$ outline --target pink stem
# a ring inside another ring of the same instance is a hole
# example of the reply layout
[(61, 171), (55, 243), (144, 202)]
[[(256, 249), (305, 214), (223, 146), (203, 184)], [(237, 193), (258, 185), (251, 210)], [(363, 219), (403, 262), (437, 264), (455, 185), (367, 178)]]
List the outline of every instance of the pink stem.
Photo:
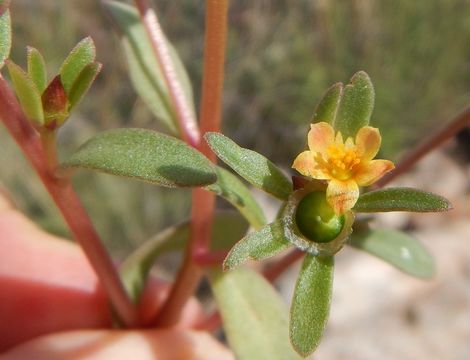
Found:
[(5, 80), (0, 75), (0, 118), (38, 174), (40, 178), (61, 212), (72, 233), (81, 246), (98, 276), (113, 305), (121, 319), (129, 326), (135, 326), (138, 322), (137, 310), (127, 294), (121, 282), (113, 263), (94, 228), (84, 208), (72, 187), (69, 179), (63, 178), (59, 179), (53, 175), (39, 136), (23, 113), (17, 99)]
[[(170, 294), (158, 315), (157, 324), (161, 326), (170, 326), (176, 323), (184, 305), (196, 289), (203, 275), (202, 267), (194, 260), (197, 254), (208, 253), (212, 231), (213, 215), (215, 204), (215, 195), (201, 188), (195, 188), (192, 193), (191, 228), (190, 241), (185, 256), (183, 265), (179, 272)], [(223, 86), (227, 25), (228, 0), (206, 0), (206, 22), (204, 60), (204, 72), (201, 103), (201, 130), (203, 134), (208, 131), (220, 131), (222, 99), (222, 90)], [(196, 145), (199, 151), (215, 163), (215, 156), (204, 142), (200, 142)]]

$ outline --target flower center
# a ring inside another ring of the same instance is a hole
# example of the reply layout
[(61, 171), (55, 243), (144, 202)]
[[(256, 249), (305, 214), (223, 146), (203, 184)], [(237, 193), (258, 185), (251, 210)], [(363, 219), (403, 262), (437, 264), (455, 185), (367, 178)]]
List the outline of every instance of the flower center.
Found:
[(326, 153), (326, 159), (320, 154), (317, 155), (317, 162), (323, 171), (329, 173), (334, 178), (341, 180), (346, 180), (352, 177), (354, 168), (361, 161), (356, 151), (356, 147), (346, 148), (344, 144), (340, 143), (335, 143), (328, 146)]

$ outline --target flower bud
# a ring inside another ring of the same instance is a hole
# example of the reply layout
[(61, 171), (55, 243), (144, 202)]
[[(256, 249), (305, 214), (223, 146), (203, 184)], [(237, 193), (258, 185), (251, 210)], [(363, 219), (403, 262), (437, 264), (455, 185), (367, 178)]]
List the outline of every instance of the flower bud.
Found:
[(43, 93), (41, 98), (45, 117), (45, 122), (44, 126), (49, 129), (52, 130), (62, 125), (69, 115), (68, 109), (69, 107), (69, 103), (66, 92), (64, 88), (59, 75), (57, 75), (49, 84)]

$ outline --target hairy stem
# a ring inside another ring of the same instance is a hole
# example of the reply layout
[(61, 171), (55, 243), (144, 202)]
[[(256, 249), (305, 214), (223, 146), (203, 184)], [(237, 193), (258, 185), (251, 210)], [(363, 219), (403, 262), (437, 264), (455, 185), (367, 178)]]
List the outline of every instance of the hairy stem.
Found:
[(172, 61), (168, 45), (162, 30), (155, 12), (149, 5), (147, 0), (134, 0), (139, 11), (141, 18), (143, 24), (149, 37), (156, 58), (162, 70), (164, 78), (169, 90), (170, 99), (174, 109), (175, 109), (182, 138), (189, 144), (195, 147), (200, 143), (200, 135), (198, 127), (191, 108), (184, 92), (181, 84), (178, 80), (177, 73)]
[[(61, 212), (63, 217), (75, 238), (81, 246), (89, 261), (96, 272), (100, 281), (117, 313), (124, 323), (129, 326), (135, 326), (138, 322), (137, 312), (126, 292), (110, 257), (103, 245), (78, 197), (72, 188), (70, 180), (55, 177), (50, 166), (57, 161), (53, 158), (51, 163), (47, 157), (51, 149), (45, 150), (39, 136), (23, 113), (15, 96), (5, 80), (0, 75), (0, 117), (6, 127), (32, 165)], [(46, 140), (48, 147), (53, 139)]]
[[(194, 189), (192, 195), (191, 226), (190, 242), (185, 255), (185, 260), (170, 294), (158, 316), (157, 323), (162, 326), (170, 326), (177, 322), (183, 306), (196, 289), (203, 274), (203, 270), (194, 258), (209, 251), (215, 203), (215, 195), (202, 189)], [(206, 0), (206, 18), (204, 64), (200, 119), (201, 133), (220, 130), (222, 102), (222, 89), (223, 85), (226, 41), (228, 0)], [(204, 142), (200, 142), (197, 147), (205, 156), (215, 162), (215, 156)]]
[(58, 161), (56, 141), (56, 131), (54, 130), (44, 129), (40, 131), (40, 138), (42, 145), (43, 150), (45, 154), (45, 157), (47, 161), (50, 173), (53, 175), (58, 167)]
[(426, 155), (430, 152), (435, 149), (454, 136), (461, 130), (469, 124), (470, 124), (470, 107), (468, 107), (456, 117), (446, 126), (442, 129), (439, 130), (429, 137), (425, 139), (414, 148), (409, 151), (397, 164), (394, 170), (387, 174), (374, 184), (379, 188), (384, 186), (407, 171)]

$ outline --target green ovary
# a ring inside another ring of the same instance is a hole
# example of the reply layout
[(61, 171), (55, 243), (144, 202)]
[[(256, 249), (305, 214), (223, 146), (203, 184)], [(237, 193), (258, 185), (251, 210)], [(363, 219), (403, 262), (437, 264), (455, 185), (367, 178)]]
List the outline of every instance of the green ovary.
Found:
[(321, 191), (316, 191), (308, 194), (301, 200), (297, 208), (295, 217), (298, 229), (308, 240), (319, 243), (326, 243), (335, 239), (341, 231), (344, 225), (345, 220), (344, 216), (336, 216), (333, 209), (327, 202), (325, 192)]

